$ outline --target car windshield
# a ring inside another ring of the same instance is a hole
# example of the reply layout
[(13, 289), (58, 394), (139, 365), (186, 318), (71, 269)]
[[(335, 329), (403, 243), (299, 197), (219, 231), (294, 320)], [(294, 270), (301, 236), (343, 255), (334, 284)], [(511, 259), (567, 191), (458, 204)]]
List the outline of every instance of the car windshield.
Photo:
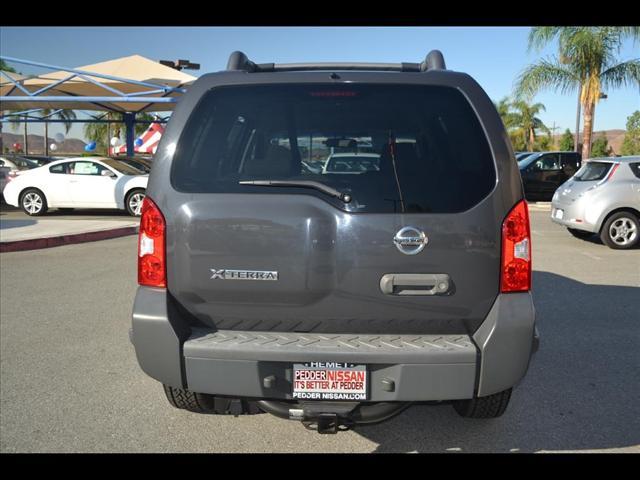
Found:
[(107, 165), (111, 168), (125, 175), (141, 175), (145, 173), (131, 166), (126, 164), (121, 161), (112, 159), (101, 159), (102, 162)]
[(604, 179), (613, 164), (609, 162), (587, 162), (577, 171), (573, 178), (578, 181), (598, 181)]
[[(489, 194), (495, 185), (495, 167), (485, 134), (470, 104), (457, 89), (438, 86), (389, 85), (287, 85), (217, 87), (208, 92), (193, 111), (177, 144), (172, 165), (171, 182), (178, 191), (221, 193), (307, 194), (319, 197), (347, 211), (384, 213), (403, 212), (457, 212), (467, 210)], [(352, 201), (346, 204), (318, 189), (309, 188), (309, 182), (317, 182), (351, 197)]]

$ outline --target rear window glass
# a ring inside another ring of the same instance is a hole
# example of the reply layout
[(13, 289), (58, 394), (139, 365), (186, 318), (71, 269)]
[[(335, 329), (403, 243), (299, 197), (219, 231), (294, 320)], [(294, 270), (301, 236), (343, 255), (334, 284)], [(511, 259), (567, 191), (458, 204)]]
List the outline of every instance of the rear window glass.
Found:
[(613, 164), (606, 162), (588, 162), (583, 165), (574, 176), (574, 179), (578, 181), (598, 181), (604, 179), (609, 170)]
[[(458, 90), (448, 87), (393, 85), (277, 85), (225, 87), (211, 90), (202, 98), (189, 119), (176, 147), (171, 176), (172, 185), (179, 191), (198, 193), (300, 193), (318, 196), (347, 211), (384, 213), (407, 212), (449, 213), (467, 210), (489, 194), (496, 180), (492, 155), (481, 125), (468, 102)], [(298, 187), (273, 187), (238, 184), (254, 180), (312, 181), (322, 183), (353, 198), (348, 205), (320, 191)]]
[(630, 167), (632, 171), (636, 177), (640, 178), (640, 162), (636, 163), (632, 163), (631, 162)]

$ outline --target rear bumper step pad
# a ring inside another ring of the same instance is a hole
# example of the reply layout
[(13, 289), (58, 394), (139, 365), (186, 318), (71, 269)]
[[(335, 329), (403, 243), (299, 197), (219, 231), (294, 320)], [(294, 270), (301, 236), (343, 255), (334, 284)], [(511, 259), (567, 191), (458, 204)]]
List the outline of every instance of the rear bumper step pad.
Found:
[(369, 389), (369, 401), (399, 401), (444, 400), (472, 398), (476, 371), (476, 349), (470, 338), (464, 335), (363, 335), (215, 331), (195, 329), (184, 345), (185, 366), (188, 388), (202, 393), (276, 399), (292, 399), (292, 362), (330, 361), (366, 364), (370, 372)]

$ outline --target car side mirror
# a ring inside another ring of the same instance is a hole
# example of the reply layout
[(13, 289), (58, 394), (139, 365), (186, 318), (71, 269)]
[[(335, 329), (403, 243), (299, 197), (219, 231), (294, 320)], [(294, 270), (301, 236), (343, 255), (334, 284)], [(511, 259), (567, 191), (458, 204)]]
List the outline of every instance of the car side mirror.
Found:
[(102, 169), (101, 176), (106, 176), (116, 180), (117, 176), (117, 175), (109, 170), (105, 170), (107, 169), (103, 170)]

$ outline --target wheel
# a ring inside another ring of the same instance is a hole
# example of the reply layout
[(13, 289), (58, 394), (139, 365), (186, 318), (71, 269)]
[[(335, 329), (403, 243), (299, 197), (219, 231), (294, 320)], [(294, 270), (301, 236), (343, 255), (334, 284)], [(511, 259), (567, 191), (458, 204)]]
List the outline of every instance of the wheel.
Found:
[(460, 416), (468, 418), (495, 418), (499, 417), (505, 412), (511, 396), (512, 388), (492, 395), (482, 397), (478, 397), (468, 400), (458, 400), (453, 402), (453, 407)]
[(40, 190), (33, 188), (29, 188), (22, 193), (20, 199), (20, 205), (25, 213), (31, 216), (39, 216), (44, 214), (47, 212), (48, 208), (46, 199), (44, 195)]
[(629, 249), (633, 247), (637, 244), (640, 237), (640, 222), (637, 216), (630, 212), (625, 211), (621, 211), (610, 216), (604, 224), (601, 231), (600, 236), (604, 244), (613, 249)]
[(208, 394), (204, 394), (165, 385), (163, 385), (165, 393), (170, 404), (176, 408), (186, 410), (197, 413), (205, 413), (223, 415), (249, 415), (265, 413), (260, 410), (255, 402), (244, 399), (220, 397)]
[(570, 228), (566, 229), (575, 237), (580, 239), (584, 239), (588, 238), (593, 235), (593, 233), (587, 231)]
[(142, 204), (145, 197), (145, 190), (139, 189), (135, 189), (128, 193), (125, 202), (126, 209), (128, 213), (132, 216), (140, 216), (141, 212)]

